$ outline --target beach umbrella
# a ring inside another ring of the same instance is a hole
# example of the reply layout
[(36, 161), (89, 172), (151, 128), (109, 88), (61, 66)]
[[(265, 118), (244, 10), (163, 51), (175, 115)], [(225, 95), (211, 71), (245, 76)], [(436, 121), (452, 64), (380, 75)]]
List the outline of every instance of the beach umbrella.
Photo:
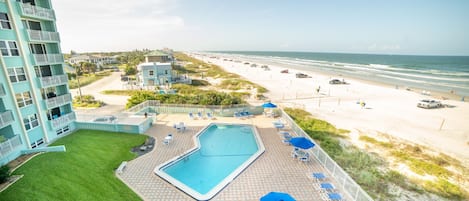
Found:
[(265, 103), (261, 106), (264, 108), (276, 108), (278, 107), (274, 104), (270, 102), (266, 102), (268, 103)]
[(304, 137), (295, 137), (291, 139), (290, 142), (291, 145), (302, 149), (307, 149), (311, 148), (315, 146), (315, 144), (308, 139)]
[(290, 195), (286, 193), (278, 192), (271, 192), (267, 194), (260, 198), (260, 201), (295, 201), (295, 199)]

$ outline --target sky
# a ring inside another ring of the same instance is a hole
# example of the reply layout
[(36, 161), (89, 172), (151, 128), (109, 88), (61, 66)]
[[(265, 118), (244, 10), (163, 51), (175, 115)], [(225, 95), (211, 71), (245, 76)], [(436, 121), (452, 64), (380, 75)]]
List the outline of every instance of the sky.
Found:
[(110, 0), (51, 0), (56, 13), (58, 30), (61, 36), (62, 51), (66, 53), (72, 50), (79, 52), (124, 51), (139, 49), (160, 49), (165, 47), (180, 51), (290, 51), (391, 54), (436, 55), (469, 55), (469, 0), (393, 0), (389, 1), (379, 0), (296, 0), (289, 1), (281, 0), (235, 0), (231, 1), (209, 0), (124, 0), (120, 1)]

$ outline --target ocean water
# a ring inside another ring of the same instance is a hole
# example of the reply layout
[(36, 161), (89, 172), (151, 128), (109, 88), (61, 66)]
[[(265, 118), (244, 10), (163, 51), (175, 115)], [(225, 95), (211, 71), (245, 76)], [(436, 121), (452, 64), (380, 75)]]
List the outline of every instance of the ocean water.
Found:
[(266, 64), (276, 65), (302, 70), (310, 70), (321, 71), (338, 75), (348, 76), (365, 80), (375, 81), (405, 87), (417, 88), (425, 90), (436, 91), (448, 93), (454, 93), (460, 96), (469, 96), (469, 56), (424, 56), (402, 55), (384, 55), (362, 54), (328, 53), (294, 52), (277, 52), (225, 51), (213, 52), (221, 55), (225, 55), (243, 60), (244, 59)]

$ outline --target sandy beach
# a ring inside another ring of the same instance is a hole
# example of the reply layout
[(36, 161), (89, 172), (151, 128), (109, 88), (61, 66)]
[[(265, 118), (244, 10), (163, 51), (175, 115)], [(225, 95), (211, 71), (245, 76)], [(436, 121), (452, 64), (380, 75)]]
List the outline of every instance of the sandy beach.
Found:
[[(422, 145), (460, 159), (467, 165), (469, 161), (469, 103), (456, 100), (441, 100), (447, 107), (435, 109), (424, 109), (416, 107), (419, 100), (433, 98), (404, 88), (343, 77), (308, 71), (301, 71), (290, 68), (288, 74), (279, 72), (287, 67), (269, 65), (270, 71), (266, 71), (260, 67), (261, 63), (257, 63), (257, 68), (242, 63), (251, 61), (245, 61), (238, 63), (231, 61), (224, 61), (224, 57), (219, 59), (206, 56), (190, 54), (193, 56), (204, 61), (219, 65), (227, 71), (238, 74), (246, 79), (266, 87), (269, 91), (266, 95), (271, 101), (284, 107), (299, 107), (308, 111), (318, 118), (325, 120), (340, 128), (347, 129), (356, 134), (360, 133), (375, 134), (384, 133), (411, 142)], [(331, 78), (343, 79), (349, 84), (343, 85), (332, 85), (328, 83)], [(297, 72), (308, 74), (312, 78), (295, 78)], [(357, 103), (361, 101), (366, 103), (364, 109)]]

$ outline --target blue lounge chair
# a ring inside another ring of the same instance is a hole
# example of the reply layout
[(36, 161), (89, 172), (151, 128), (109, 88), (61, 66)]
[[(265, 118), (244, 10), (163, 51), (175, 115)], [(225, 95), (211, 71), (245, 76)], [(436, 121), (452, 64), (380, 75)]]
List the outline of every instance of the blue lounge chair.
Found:
[(338, 193), (329, 193), (328, 196), (330, 200), (342, 200), (342, 196)]
[(197, 115), (199, 119), (204, 119), (202, 113), (200, 112), (198, 112)]
[(212, 120), (215, 119), (213, 115), (212, 117), (212, 114), (209, 112), (207, 112), (207, 118)]
[(248, 118), (253, 117), (253, 115), (247, 111), (243, 111), (239, 113), (241, 114), (241, 115)]
[(315, 173), (312, 174), (312, 175), (316, 180), (321, 181), (326, 179), (326, 177), (323, 173), (319, 172)]
[(334, 187), (331, 183), (321, 183), (320, 186), (323, 191), (329, 193), (333, 193), (335, 188)]
[(191, 111), (189, 114), (190, 119), (194, 120), (195, 119), (196, 119)]
[(240, 119), (244, 119), (244, 115), (243, 117), (239, 112), (235, 112), (234, 115), (235, 118)]

